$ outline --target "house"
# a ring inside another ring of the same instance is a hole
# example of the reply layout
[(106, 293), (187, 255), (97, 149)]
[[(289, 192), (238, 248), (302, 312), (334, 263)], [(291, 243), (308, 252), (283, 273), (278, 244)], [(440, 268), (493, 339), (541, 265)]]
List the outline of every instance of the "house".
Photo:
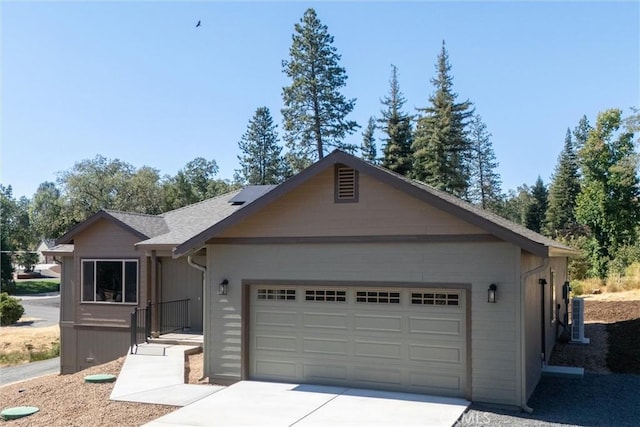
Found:
[(55, 246), (55, 241), (52, 239), (43, 239), (39, 241), (39, 242), (36, 248), (36, 252), (38, 255), (38, 260), (37, 264), (53, 264), (54, 262), (53, 257), (44, 255), (43, 252), (48, 250)]
[(205, 374), (216, 384), (248, 379), (340, 385), (464, 397), (476, 401), (525, 406), (551, 353), (566, 309), (562, 301), (562, 285), (567, 279), (568, 258), (576, 252), (563, 245), (453, 197), (337, 150), (279, 186), (250, 187), (161, 215), (151, 216), (102, 210), (64, 235), (53, 250), (63, 264), (61, 323), (63, 374), (123, 355), (128, 350), (130, 314), (134, 307), (143, 307), (148, 298), (153, 303), (189, 298), (190, 329), (204, 331)]

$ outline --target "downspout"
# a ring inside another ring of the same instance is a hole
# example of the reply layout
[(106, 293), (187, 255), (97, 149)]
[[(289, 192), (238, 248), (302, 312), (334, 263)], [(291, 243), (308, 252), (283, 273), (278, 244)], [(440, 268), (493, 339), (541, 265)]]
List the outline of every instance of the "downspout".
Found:
[[(193, 261), (192, 255), (188, 255), (187, 259), (188, 265), (202, 272), (202, 298), (203, 322), (202, 326), (203, 332), (203, 349), (205, 357), (207, 356), (208, 352), (208, 344), (207, 333), (208, 327), (205, 314), (206, 314), (206, 273), (207, 269), (206, 266), (201, 265)], [(203, 367), (203, 377), (200, 379), (207, 377), (206, 362)]]
[(546, 270), (549, 265), (549, 258), (545, 258), (543, 264), (521, 274), (521, 323), (523, 328), (520, 339), (521, 349), (521, 353), (523, 357), (521, 365), (521, 406), (522, 410), (530, 414), (533, 412), (533, 409), (527, 405), (526, 377), (527, 375), (526, 363), (524, 363), (526, 359), (526, 346), (524, 329), (526, 324), (525, 312), (526, 302), (526, 295), (525, 288), (526, 280), (531, 276)]

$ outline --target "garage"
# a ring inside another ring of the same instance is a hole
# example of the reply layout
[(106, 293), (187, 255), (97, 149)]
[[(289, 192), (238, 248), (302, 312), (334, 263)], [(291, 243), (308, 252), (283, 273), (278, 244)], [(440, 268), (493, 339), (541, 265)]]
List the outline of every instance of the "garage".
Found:
[(299, 286), (255, 285), (250, 288), (250, 320), (249, 375), (251, 379), (322, 384), (457, 396), (466, 396), (467, 386), (467, 316), (466, 291), (461, 289), (384, 287), (374, 286)]

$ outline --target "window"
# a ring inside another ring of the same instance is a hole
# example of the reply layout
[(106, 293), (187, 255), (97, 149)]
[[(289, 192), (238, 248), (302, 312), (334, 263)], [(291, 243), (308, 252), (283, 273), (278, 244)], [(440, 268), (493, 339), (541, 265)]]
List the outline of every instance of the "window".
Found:
[(138, 296), (138, 260), (95, 260), (82, 260), (82, 302), (94, 302), (127, 303), (136, 304)]
[(333, 302), (346, 302), (346, 290), (305, 290), (305, 300), (308, 301)]
[(436, 305), (459, 306), (459, 294), (453, 293), (417, 293), (415, 292), (411, 294), (411, 303), (418, 305)]
[(387, 304), (400, 304), (400, 292), (376, 291), (356, 291), (356, 302), (359, 303)]
[(352, 203), (358, 201), (358, 173), (355, 169), (342, 165), (335, 165), (335, 192), (334, 197), (336, 203)]
[(276, 300), (295, 301), (296, 297), (296, 289), (258, 289), (257, 294), (257, 300)]

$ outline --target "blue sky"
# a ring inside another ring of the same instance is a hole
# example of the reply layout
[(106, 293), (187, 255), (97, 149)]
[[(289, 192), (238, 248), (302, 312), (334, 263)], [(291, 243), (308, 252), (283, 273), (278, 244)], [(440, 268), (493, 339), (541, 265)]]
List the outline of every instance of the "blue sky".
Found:
[[(118, 158), (137, 167), (147, 165), (172, 175), (197, 156), (216, 160), (220, 168), (219, 178), (231, 178), (237, 166), (238, 142), (257, 107), (268, 106), (277, 123), (281, 123), (282, 87), (289, 84), (280, 63), (287, 58), (294, 26), (308, 7), (314, 7), (331, 34), (349, 78), (343, 93), (358, 100), (351, 117), (364, 127), (370, 115), (380, 116), (380, 99), (387, 94), (391, 63), (398, 67), (400, 87), (406, 99), (405, 110), (411, 114), (428, 103), (436, 59), (444, 39), (449, 53), (458, 100), (470, 99), (490, 130), (505, 190), (533, 183), (539, 174), (548, 183), (563, 143), (567, 127), (573, 128), (585, 113), (593, 124), (599, 110), (640, 106), (640, 11), (639, 2), (370, 2), (25, 2), (3, 1), (0, 6), (2, 62), (0, 182), (14, 187), (14, 196), (32, 196), (41, 182), (55, 181), (58, 172), (70, 169), (75, 162), (101, 154), (111, 159)], [(360, 144), (362, 128), (346, 141)], [(379, 151), (382, 135), (377, 133)]]

